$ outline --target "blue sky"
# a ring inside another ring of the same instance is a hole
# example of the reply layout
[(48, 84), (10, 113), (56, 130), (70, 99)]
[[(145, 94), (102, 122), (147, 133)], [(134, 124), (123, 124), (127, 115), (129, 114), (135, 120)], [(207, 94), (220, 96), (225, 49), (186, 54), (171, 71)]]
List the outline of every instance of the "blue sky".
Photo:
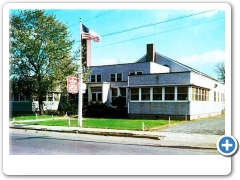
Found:
[[(54, 11), (50, 10), (46, 11), (53, 14), (60, 20), (69, 25), (69, 30), (77, 42), (79, 41), (79, 18), (81, 18), (84, 25), (90, 29), (101, 35), (101, 40), (98, 44), (92, 41), (92, 65), (112, 64), (121, 63), (129, 63), (134, 62), (146, 54), (146, 44), (154, 43), (156, 47), (156, 51), (161, 54), (168, 57), (190, 66), (216, 78), (216, 74), (213, 70), (214, 66), (217, 62), (224, 61), (225, 43), (225, 12), (217, 9), (180, 9), (182, 10), (174, 9), (155, 10), (125, 9), (108, 9), (106, 10), (58, 10)], [(105, 36), (108, 34), (118, 32), (126, 29), (126, 32)], [(150, 26), (141, 28), (137, 28), (146, 25)], [(153, 25), (148, 24), (154, 24), (159, 22), (159, 24)], [(204, 11), (214, 10), (209, 12)], [(206, 13), (198, 14), (202, 12)], [(185, 17), (189, 15), (191, 17)], [(129, 29), (135, 29), (130, 31)]]
[[(79, 19), (81, 18), (84, 25), (97, 33), (102, 37), (99, 43), (92, 41), (92, 65), (114, 64), (121, 63), (133, 63), (146, 54), (146, 45), (150, 43), (154, 43), (156, 48), (156, 52), (187, 65), (211, 76), (216, 78), (216, 74), (213, 69), (215, 64), (225, 60), (225, 42), (226, 34), (225, 11), (221, 7), (204, 5), (200, 6), (184, 6), (173, 5), (170, 7), (153, 7), (147, 4), (139, 8), (135, 6), (132, 9), (131, 6), (125, 7), (114, 6), (102, 8), (103, 7), (90, 9), (80, 6), (79, 7), (68, 5), (65, 9), (63, 6), (52, 8), (46, 7), (41, 9), (45, 9), (47, 14), (54, 14), (56, 18), (69, 26), (69, 31), (76, 42), (75, 46), (79, 47), (80, 34)], [(121, 33), (116, 33), (120, 31), (126, 31)], [(107, 34), (114, 33), (111, 35)]]

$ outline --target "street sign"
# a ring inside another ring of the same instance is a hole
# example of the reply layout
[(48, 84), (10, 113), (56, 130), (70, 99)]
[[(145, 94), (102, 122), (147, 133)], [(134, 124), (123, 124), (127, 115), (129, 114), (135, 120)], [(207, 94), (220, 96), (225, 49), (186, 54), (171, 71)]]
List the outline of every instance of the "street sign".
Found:
[(74, 94), (78, 93), (78, 78), (76, 77), (67, 77), (67, 89), (68, 93)]

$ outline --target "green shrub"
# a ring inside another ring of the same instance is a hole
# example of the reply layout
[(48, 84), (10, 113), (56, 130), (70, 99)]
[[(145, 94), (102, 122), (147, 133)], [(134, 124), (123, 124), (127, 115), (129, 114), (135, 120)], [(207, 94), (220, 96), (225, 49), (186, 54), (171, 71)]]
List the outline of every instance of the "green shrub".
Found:
[(59, 107), (58, 105), (58, 110), (60, 114), (66, 114), (67, 112), (67, 115), (74, 115), (78, 114), (78, 105), (76, 103), (67, 101), (67, 97), (63, 96), (60, 98)]
[(107, 107), (108, 106), (104, 103), (100, 102), (90, 102), (87, 107), (86, 116), (89, 117), (107, 118), (120, 118), (127, 117), (127, 113), (126, 109), (119, 108), (115, 108)]
[(126, 105), (126, 99), (121, 96), (116, 97), (114, 100), (113, 98), (112, 105), (118, 107), (116, 108), (124, 109), (124, 108)]

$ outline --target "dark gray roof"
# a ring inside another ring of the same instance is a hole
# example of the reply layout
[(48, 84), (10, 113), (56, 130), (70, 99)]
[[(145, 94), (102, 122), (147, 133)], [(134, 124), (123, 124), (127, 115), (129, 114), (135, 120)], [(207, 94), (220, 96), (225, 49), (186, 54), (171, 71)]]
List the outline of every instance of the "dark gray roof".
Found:
[[(162, 57), (175, 63), (179, 65), (188, 69), (190, 69), (188, 70), (204, 76), (219, 82), (218, 80), (206, 74), (191, 67), (181, 63), (177, 61), (165, 56), (161, 54), (156, 52), (155, 54)], [(140, 59), (135, 62), (135, 63), (146, 62), (146, 55), (147, 57), (146, 53), (145, 55), (140, 58)]]

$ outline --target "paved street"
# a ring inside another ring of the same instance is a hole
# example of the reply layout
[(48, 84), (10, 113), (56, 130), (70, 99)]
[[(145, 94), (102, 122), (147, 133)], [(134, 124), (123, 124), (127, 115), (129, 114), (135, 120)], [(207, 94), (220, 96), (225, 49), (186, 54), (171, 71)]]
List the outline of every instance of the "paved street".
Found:
[(17, 129), (10, 129), (10, 155), (219, 155), (218, 151), (214, 149), (188, 148), (182, 148), (160, 147), (160, 140), (149, 139), (145, 138), (131, 138), (123, 137), (103, 136), (82, 134), (68, 133), (52, 132), (31, 130)]

